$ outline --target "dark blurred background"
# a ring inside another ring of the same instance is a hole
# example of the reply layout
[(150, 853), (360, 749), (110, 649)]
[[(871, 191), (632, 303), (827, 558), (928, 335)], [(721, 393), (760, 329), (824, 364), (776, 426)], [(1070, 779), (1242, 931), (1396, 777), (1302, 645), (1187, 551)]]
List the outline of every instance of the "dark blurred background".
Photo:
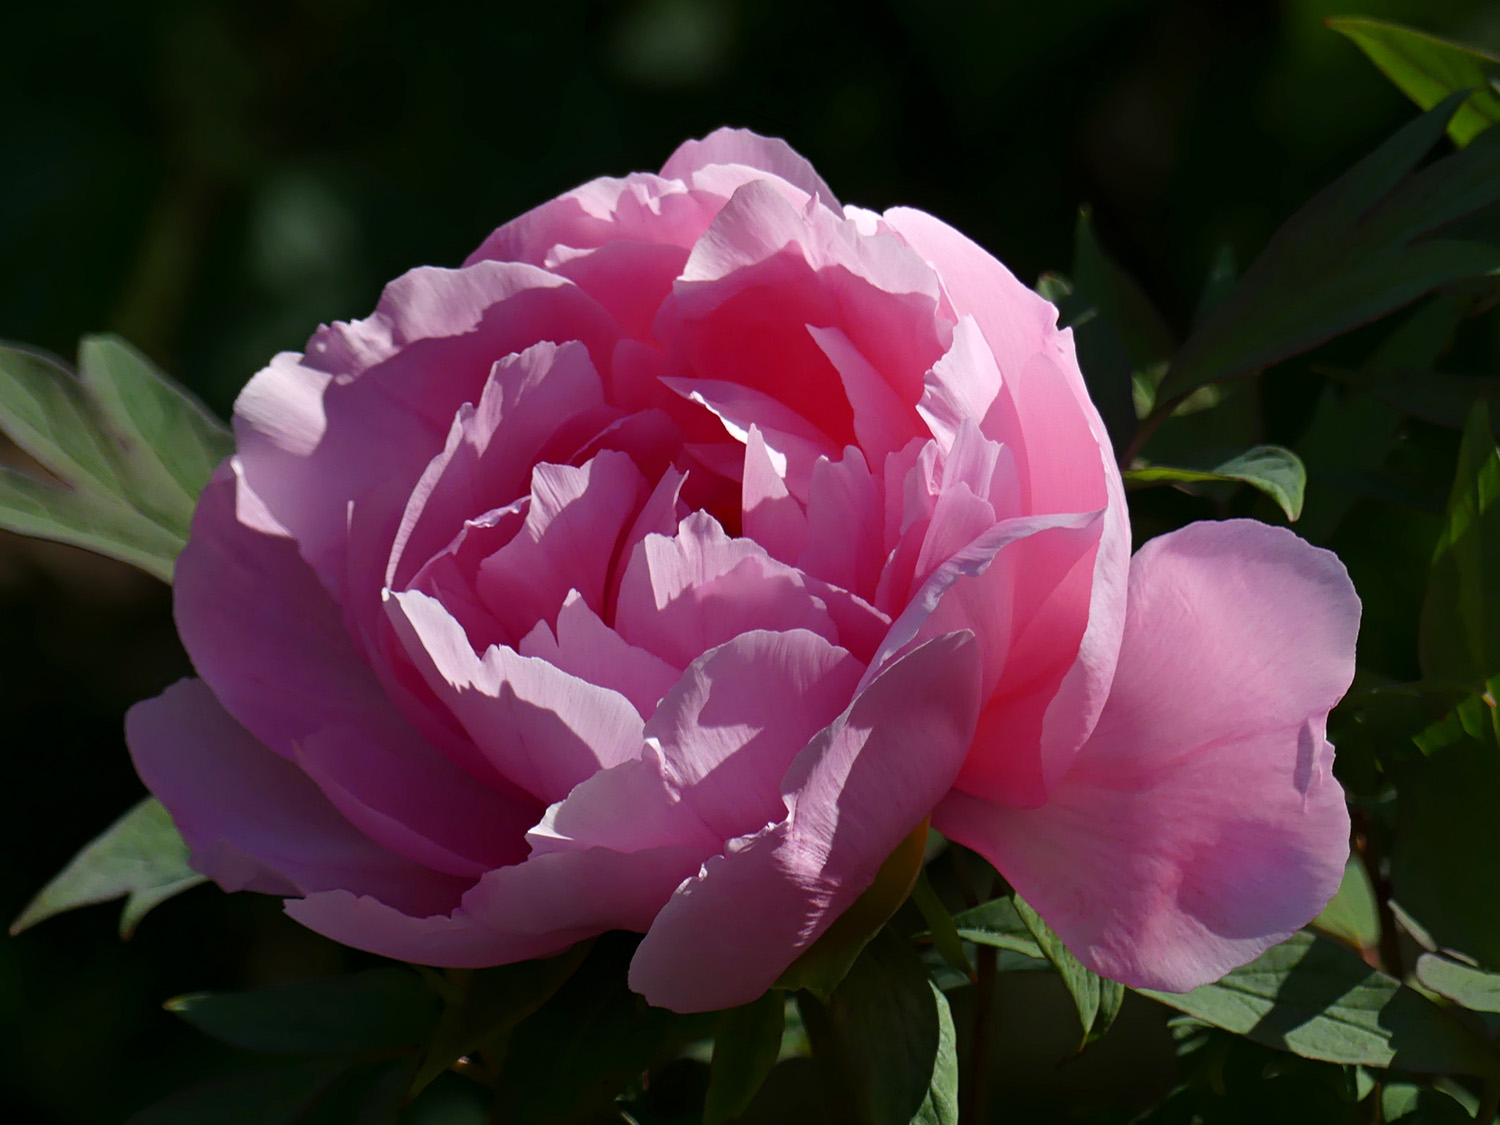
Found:
[[(846, 6), (791, 0), (488, 3), (291, 0), (50, 3), (6, 4), (0, 41), (0, 337), (71, 356), (82, 332), (119, 331), (227, 416), (238, 388), (274, 351), (298, 348), (318, 322), (367, 314), (385, 281), (418, 263), (456, 264), (497, 224), (591, 176), (657, 168), (679, 142), (729, 122), (788, 138), (846, 201), (879, 208), (905, 202), (935, 212), (989, 247), (1025, 280), (1070, 263), (1077, 206), (1092, 203), (1100, 240), (1145, 286), (1173, 326), (1185, 328), (1216, 247), (1227, 242), (1248, 263), (1281, 219), (1414, 111), (1323, 17), (1351, 13), (1390, 18), (1481, 46), (1500, 49), (1500, 6), (1478, 0), (1147, 2), (1140, 0), (874, 0)], [(242, 987), (336, 971), (350, 956), (299, 930), (268, 900), (199, 889), (158, 909), (127, 945), (114, 938), (115, 909), (92, 907), (0, 944), (0, 1120), (110, 1123), (224, 1060), (159, 1006), (183, 990)], [(0, 910), (11, 918), (74, 851), (142, 795), (120, 736), (124, 708), (188, 671), (170, 624), (168, 591), (124, 566), (0, 533), (0, 729), (4, 735)], [(1013, 1027), (1001, 1044), (998, 1079), (1012, 1106), (1139, 1105), (1172, 1082), (1171, 1070), (1139, 1070), (1136, 1040), (1165, 1041), (1159, 1019), (1146, 1010), (1074, 1063), (1070, 1038)], [(1052, 983), (1029, 977), (1007, 986), (1016, 1012)]]

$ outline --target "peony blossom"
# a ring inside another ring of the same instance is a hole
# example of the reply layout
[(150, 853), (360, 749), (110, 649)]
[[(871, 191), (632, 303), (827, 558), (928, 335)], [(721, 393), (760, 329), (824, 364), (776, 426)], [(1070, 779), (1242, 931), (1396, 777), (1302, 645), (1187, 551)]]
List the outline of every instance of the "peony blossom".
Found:
[(1127, 983), (1184, 990), (1246, 961), (1314, 916), (1339, 884), (1349, 828), (1323, 721), (1351, 680), (1358, 604), (1339, 561), (1284, 531), (1248, 521), (1196, 524), (1131, 552), (1121, 475), (1056, 312), (977, 245), (922, 211), (847, 208), (785, 143), (724, 129), (678, 149), (660, 173), (592, 181), (497, 229), (460, 269), (419, 268), (390, 283), (371, 318), (325, 327), (252, 378), (235, 405), (236, 449), (204, 492), (176, 572), (176, 623), (198, 674), (130, 711), (127, 734), (138, 772), (173, 815), (199, 869), (225, 887), (282, 895), (293, 918), (339, 942), (418, 963), (475, 968), (551, 954), (610, 928), (643, 932), (629, 979), (649, 1001), (687, 1012), (755, 999), (870, 885), (884, 859), (924, 821), (989, 858), (1089, 966)]

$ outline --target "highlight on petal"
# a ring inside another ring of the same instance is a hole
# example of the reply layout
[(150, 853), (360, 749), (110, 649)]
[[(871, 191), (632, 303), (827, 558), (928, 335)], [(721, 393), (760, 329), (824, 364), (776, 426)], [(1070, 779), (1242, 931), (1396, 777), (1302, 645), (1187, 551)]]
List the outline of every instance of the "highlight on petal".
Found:
[(738, 165), (772, 174), (816, 197), (827, 207), (837, 211), (840, 205), (830, 188), (814, 170), (811, 164), (782, 139), (762, 137), (748, 130), (722, 127), (703, 139), (684, 142), (665, 163), (661, 171), (663, 177), (686, 180), (699, 170), (715, 165)]
[(654, 921), (631, 962), (630, 985), (652, 1003), (688, 1013), (735, 1006), (755, 999), (871, 884), (882, 863), (947, 790), (969, 745), (979, 704), (977, 652), (970, 634), (952, 634), (916, 647), (890, 666), (794, 759), (781, 784), (786, 818), (731, 842), (724, 854), (708, 859), (697, 876), (681, 885)]
[(1070, 770), (1039, 809), (1006, 808), (955, 790), (934, 813), (934, 827), (990, 859), (1090, 968), (1132, 986), (1184, 991), (1217, 978), (1288, 936), (1318, 913), (1339, 885), (1347, 853), (1348, 815), (1324, 731), (1327, 714), (1351, 683), (1360, 605), (1343, 567), (1332, 553), (1309, 546), (1285, 529), (1238, 520), (1195, 524), (1147, 543), (1132, 561), (1123, 643), (1108, 701)]

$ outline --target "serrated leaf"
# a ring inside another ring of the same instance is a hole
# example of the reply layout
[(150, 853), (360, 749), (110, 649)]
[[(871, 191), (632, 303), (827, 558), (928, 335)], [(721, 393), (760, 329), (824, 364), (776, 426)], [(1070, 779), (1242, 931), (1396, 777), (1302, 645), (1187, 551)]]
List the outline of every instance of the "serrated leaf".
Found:
[(1463, 99), (1455, 94), (1413, 121), (1315, 197), (1280, 228), (1228, 298), (1185, 342), (1159, 388), (1159, 412), (1201, 386), (1260, 370), (1397, 309), (1445, 283), (1500, 271), (1500, 246), (1432, 237), (1441, 229), (1500, 201), (1500, 143), (1485, 135), (1464, 150), (1413, 171), (1438, 140)]
[(188, 850), (165, 808), (154, 798), (148, 796), (87, 845), (33, 899), (9, 928), (13, 935), (65, 911), (126, 896), (120, 927), (122, 937), (129, 937), (142, 917), (157, 904), (207, 880), (188, 866)]
[(773, 990), (752, 1003), (721, 1013), (716, 1023), (710, 1077), (703, 1118), (704, 1125), (723, 1125), (739, 1117), (749, 1105), (777, 1062), (782, 1047), (786, 1002), (782, 992)]
[(1403, 1069), (1413, 1073), (1500, 1076), (1500, 1053), (1423, 996), (1365, 963), (1355, 952), (1334, 941), (1302, 931), (1219, 981), (1183, 994), (1138, 990), (1203, 1022), (1239, 1034), (1264, 1045), (1321, 1061)]
[(954, 1029), (946, 998), (932, 982), (910, 944), (885, 928), (868, 945), (830, 999), (823, 1020), (809, 1022), (815, 1057), (828, 1064), (847, 1080), (852, 1119), (862, 1125), (957, 1125), (957, 1062)]
[(196, 993), (173, 998), (164, 1006), (203, 1033), (236, 1046), (252, 1050), (285, 1054), (355, 1056), (364, 1053), (418, 1045), (430, 1035), (438, 1013), (438, 999), (420, 976), (408, 969), (391, 967), (277, 987), (234, 993)]
[(1448, 133), (1460, 148), (1491, 125), (1500, 122), (1500, 99), (1496, 93), (1495, 80), (1500, 71), (1500, 59), (1483, 51), (1457, 44), (1392, 23), (1362, 18), (1337, 18), (1326, 20), (1327, 26), (1351, 39), (1381, 72), (1422, 109), (1429, 110), (1454, 93), (1473, 91), (1448, 124)]
[(177, 1092), (128, 1118), (125, 1125), (231, 1125), (289, 1125), (303, 1120), (315, 1104), (342, 1075), (347, 1065), (341, 1061), (318, 1060), (235, 1074), (213, 1079)]
[(1415, 974), (1419, 982), (1428, 989), (1451, 1000), (1472, 1011), (1500, 1014), (1500, 973), (1494, 973), (1433, 953), (1424, 953), (1419, 957), (1415, 967)]
[(1138, 485), (1225, 482), (1247, 483), (1275, 500), (1292, 522), (1300, 516), (1306, 488), (1306, 470), (1296, 454), (1282, 447), (1263, 445), (1254, 447), (1209, 469), (1195, 469), (1142, 463), (1123, 473), (1126, 483)]
[(1081, 1049), (1106, 1034), (1117, 1016), (1123, 1001), (1125, 989), (1123, 985), (1102, 977), (1083, 966), (1042, 918), (1018, 896), (1014, 896), (1014, 905), (1018, 916), (1042, 953), (1053, 966), (1074, 1002), (1082, 1030)]
[(1435, 549), (1421, 617), (1419, 652), (1423, 673), (1428, 679), (1480, 688), (1491, 677), (1500, 673), (1500, 534), (1500, 451), (1493, 437), (1485, 404), (1481, 401), (1472, 405), (1460, 447), (1458, 464), (1442, 530)]

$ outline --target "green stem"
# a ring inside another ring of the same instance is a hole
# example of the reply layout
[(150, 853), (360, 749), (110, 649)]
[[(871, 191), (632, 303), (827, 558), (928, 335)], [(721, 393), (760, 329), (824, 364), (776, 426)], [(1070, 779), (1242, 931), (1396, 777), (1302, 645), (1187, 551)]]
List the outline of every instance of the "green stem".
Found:
[(994, 992), (997, 975), (997, 951), (993, 946), (976, 946), (976, 977), (968, 1079), (961, 1094), (960, 1122), (964, 1125), (982, 1125), (988, 1119), (990, 1042), (994, 1009)]

